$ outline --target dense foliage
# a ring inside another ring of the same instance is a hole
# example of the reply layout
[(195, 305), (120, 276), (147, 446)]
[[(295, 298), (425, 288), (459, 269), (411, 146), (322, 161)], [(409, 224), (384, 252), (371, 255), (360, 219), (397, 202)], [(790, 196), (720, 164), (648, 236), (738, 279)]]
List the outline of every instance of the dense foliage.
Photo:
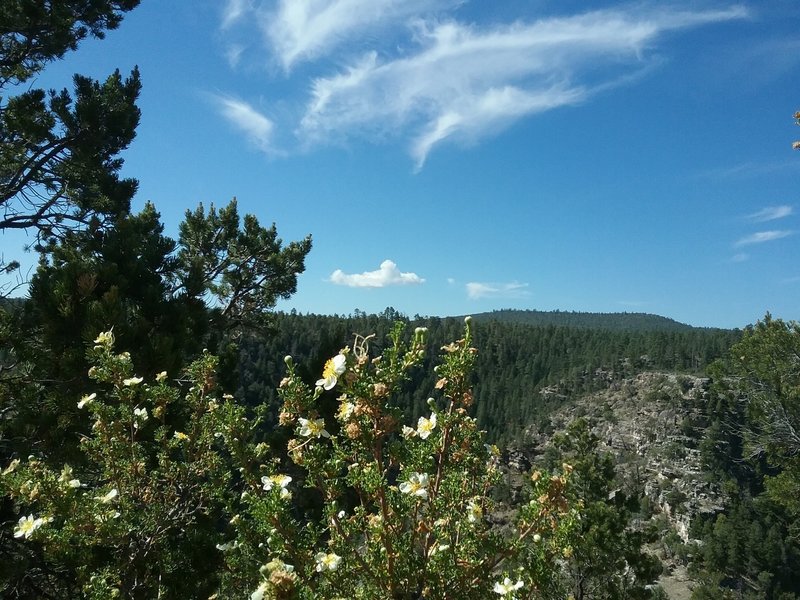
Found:
[(696, 534), (704, 541), (694, 568), (704, 585), (696, 591), (695, 598), (720, 598), (720, 585), (731, 598), (776, 598), (787, 599), (800, 597), (800, 536), (800, 444), (797, 436), (800, 426), (800, 325), (768, 316), (745, 331), (743, 339), (712, 370), (716, 384), (706, 408), (706, 421), (703, 425), (703, 449), (709, 477), (722, 481), (728, 497), (724, 513), (695, 523)]
[(661, 316), (644, 313), (593, 313), (573, 311), (552, 311), (518, 310), (506, 309), (472, 315), (476, 321), (490, 320), (541, 326), (549, 325), (578, 328), (599, 329), (613, 331), (639, 332), (646, 331), (689, 331), (694, 329), (690, 326)]
[[(546, 427), (553, 410), (578, 393), (597, 388), (646, 369), (700, 372), (740, 337), (738, 331), (694, 329), (670, 332), (646, 330), (626, 332), (549, 325), (541, 327), (486, 319), (475, 322), (474, 337), (481, 352), (476, 362), (474, 380), (476, 403), (474, 410), (480, 427), (495, 441), (511, 441), (530, 423)], [(390, 308), (380, 315), (368, 315), (359, 311), (348, 317), (276, 313), (269, 336), (244, 338), (241, 342), (241, 377), (237, 393), (250, 405), (272, 405), (269, 423), (277, 423), (277, 396), (273, 390), (282, 377), (280, 356), (289, 353), (316, 369), (321, 368), (326, 356), (345, 344), (353, 333), (376, 332), (379, 345), (398, 318), (405, 318)], [(423, 369), (415, 375), (401, 394), (400, 403), (408, 417), (417, 418), (427, 411), (425, 391), (433, 381), (432, 362), (427, 358)], [(414, 325), (426, 327), (433, 345), (441, 346), (458, 335), (460, 320), (428, 317), (410, 320)]]

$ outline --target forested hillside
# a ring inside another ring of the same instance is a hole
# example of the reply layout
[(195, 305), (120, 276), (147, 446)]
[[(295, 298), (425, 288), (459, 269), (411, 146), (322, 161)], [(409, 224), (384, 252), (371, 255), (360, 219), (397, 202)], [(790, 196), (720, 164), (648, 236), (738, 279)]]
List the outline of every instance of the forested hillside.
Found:
[(553, 325), (566, 327), (598, 329), (631, 332), (658, 331), (688, 331), (695, 329), (690, 326), (665, 317), (644, 313), (598, 313), (566, 311), (511, 310), (507, 309), (472, 315), (478, 321), (489, 320), (543, 326)]
[[(644, 370), (661, 370), (698, 373), (727, 350), (741, 336), (739, 331), (685, 328), (668, 331), (649, 329), (630, 331), (551, 325), (540, 326), (504, 320), (494, 320), (485, 316), (475, 323), (474, 334), (479, 353), (474, 372), (475, 415), (492, 440), (509, 441), (528, 425), (548, 422), (550, 413), (568, 398)], [(272, 406), (271, 423), (276, 423), (278, 399), (274, 390), (283, 376), (281, 357), (289, 353), (307, 368), (309, 381), (320, 370), (327, 357), (353, 342), (355, 334), (375, 336), (372, 342), (376, 348), (383, 348), (395, 320), (409, 321), (391, 308), (378, 315), (360, 313), (347, 317), (277, 313), (268, 334), (242, 339), (239, 393), (251, 407), (264, 403)], [(427, 410), (427, 392), (436, 380), (432, 368), (438, 358), (437, 353), (430, 353), (419, 370), (415, 372), (397, 402), (408, 417), (416, 419)], [(410, 327), (427, 327), (432, 347), (438, 348), (459, 336), (462, 319), (429, 317), (411, 320)]]

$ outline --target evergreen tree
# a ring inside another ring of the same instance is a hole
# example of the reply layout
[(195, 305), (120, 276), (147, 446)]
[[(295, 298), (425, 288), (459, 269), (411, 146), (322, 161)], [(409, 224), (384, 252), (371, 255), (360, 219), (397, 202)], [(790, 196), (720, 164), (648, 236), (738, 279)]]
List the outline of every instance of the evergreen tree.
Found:
[(135, 69), (127, 79), (117, 71), (101, 83), (77, 74), (74, 79), (74, 92), (30, 88), (15, 96), (4, 95), (9, 87), (26, 82), (50, 62), (77, 48), (79, 42), (88, 36), (103, 38), (105, 30), (118, 27), (124, 13), (137, 5), (139, 0), (61, 0), (57, 2), (42, 2), (38, 0), (8, 0), (0, 6), (0, 217), (0, 229), (35, 229), (40, 239), (103, 221), (110, 216), (126, 211), (136, 188), (136, 181), (119, 177), (122, 160), (119, 155), (132, 141), (140, 118), (136, 102), (140, 89), (139, 73)]
[(590, 424), (586, 419), (580, 418), (573, 421), (564, 432), (555, 436), (553, 442), (556, 453), (550, 460), (564, 461), (572, 467), (575, 499), (582, 507), (581, 519), (572, 544), (565, 552), (566, 570), (575, 600), (603, 600), (646, 599), (652, 597), (649, 587), (661, 573), (661, 565), (657, 558), (644, 552), (643, 545), (655, 539), (653, 531), (637, 530), (632, 525), (632, 517), (639, 509), (637, 497), (626, 493), (617, 485), (612, 455), (597, 451), (599, 439), (592, 433)]
[[(92, 389), (85, 349), (100, 332), (113, 329), (122, 358), (133, 356), (132, 371), (152, 377), (165, 370), (172, 379), (182, 379), (184, 367), (206, 347), (222, 355), (216, 379), (228, 384), (235, 378), (235, 353), (227, 348), (243, 328), (262, 325), (278, 298), (292, 295), (311, 245), (310, 238), (284, 245), (274, 226), (265, 229), (253, 215), (240, 218), (234, 201), (222, 209), (188, 211), (177, 242), (165, 236), (158, 212), (148, 203), (138, 215), (129, 212), (137, 181), (119, 177), (122, 160), (118, 155), (132, 141), (139, 118), (136, 101), (140, 88), (138, 70), (125, 80), (116, 72), (102, 84), (76, 74), (74, 94), (33, 89), (0, 102), (0, 229), (31, 229), (35, 234), (41, 261), (28, 289), (30, 298), (20, 310), (0, 310), (0, 465), (31, 455), (43, 464), (81, 463), (80, 441), (86, 437), (90, 424), (79, 417), (78, 401)], [(139, 3), (92, 0), (51, 2), (13, 0), (0, 8), (0, 89), (24, 81), (89, 35), (102, 38), (103, 30), (118, 26), (122, 13)], [(49, 571), (44, 557), (19, 544), (6, 527), (0, 528), (0, 552), (9, 557), (0, 595), (12, 589), (17, 597), (46, 597), (25, 573), (32, 568), (41, 574)], [(169, 426), (178, 427), (190, 416), (178, 410), (169, 417)], [(11, 506), (5, 499), (0, 511), (0, 522), (7, 522)], [(68, 586), (55, 595), (69, 598)], [(204, 525), (212, 530), (217, 524), (212, 520)]]
[(800, 569), (800, 546), (798, 542), (800, 510), (800, 445), (796, 433), (800, 424), (800, 376), (797, 359), (800, 354), (800, 326), (767, 316), (764, 320), (745, 330), (743, 338), (712, 369), (715, 385), (706, 410), (709, 425), (702, 448), (705, 461), (712, 476), (721, 479), (728, 496), (724, 513), (698, 522), (695, 527), (703, 543), (693, 569), (701, 583), (693, 598), (708, 598), (722, 586), (728, 597), (762, 599), (799, 597), (800, 591), (796, 574)]

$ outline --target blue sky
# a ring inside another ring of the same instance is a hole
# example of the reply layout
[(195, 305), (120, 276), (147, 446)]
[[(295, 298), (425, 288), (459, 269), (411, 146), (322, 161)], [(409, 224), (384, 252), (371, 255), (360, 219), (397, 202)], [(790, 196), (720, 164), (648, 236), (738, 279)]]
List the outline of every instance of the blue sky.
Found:
[[(501, 308), (656, 313), (695, 325), (741, 327), (770, 312), (785, 319), (800, 319), (800, 206), (800, 154), (790, 148), (800, 134), (791, 117), (800, 107), (800, 6), (795, 2), (590, 2), (534, 0), (314, 0), (145, 2), (103, 41), (90, 41), (42, 73), (35, 85), (61, 88), (75, 72), (100, 78), (139, 65), (143, 82), (141, 126), (125, 157), (125, 174), (141, 180), (137, 206), (151, 199), (173, 235), (186, 209), (238, 199), (241, 211), (255, 214), (265, 225), (275, 221), (284, 241), (313, 235), (314, 245), (295, 295), (279, 308), (321, 313), (373, 312), (391, 306), (407, 314), (458, 315)], [(23, 242), (8, 233), (1, 241), (9, 258)]]

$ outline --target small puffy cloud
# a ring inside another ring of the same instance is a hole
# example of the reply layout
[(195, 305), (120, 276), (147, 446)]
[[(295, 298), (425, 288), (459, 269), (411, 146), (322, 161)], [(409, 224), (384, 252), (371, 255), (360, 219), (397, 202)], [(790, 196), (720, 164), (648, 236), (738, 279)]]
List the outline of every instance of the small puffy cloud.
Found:
[(382, 262), (378, 270), (364, 272), (360, 274), (346, 274), (339, 268), (331, 274), (329, 281), (337, 285), (341, 285), (352, 287), (383, 288), (383, 287), (403, 285), (416, 285), (424, 283), (425, 279), (412, 272), (401, 272), (393, 261), (387, 259)]
[(793, 214), (793, 207), (788, 205), (780, 205), (778, 206), (766, 207), (761, 210), (747, 216), (749, 220), (757, 222), (764, 222), (783, 218)]
[(221, 115), (238, 129), (244, 133), (250, 141), (260, 149), (266, 151), (270, 149), (270, 144), (274, 128), (273, 122), (246, 102), (225, 96), (214, 96)]
[(783, 238), (792, 235), (793, 231), (783, 230), (772, 230), (768, 231), (757, 232), (742, 238), (735, 242), (734, 246), (739, 247), (743, 246), (763, 243)]
[(471, 299), (494, 298), (518, 298), (530, 295), (527, 283), (512, 282), (508, 283), (492, 283), (470, 282), (466, 284), (467, 297)]

